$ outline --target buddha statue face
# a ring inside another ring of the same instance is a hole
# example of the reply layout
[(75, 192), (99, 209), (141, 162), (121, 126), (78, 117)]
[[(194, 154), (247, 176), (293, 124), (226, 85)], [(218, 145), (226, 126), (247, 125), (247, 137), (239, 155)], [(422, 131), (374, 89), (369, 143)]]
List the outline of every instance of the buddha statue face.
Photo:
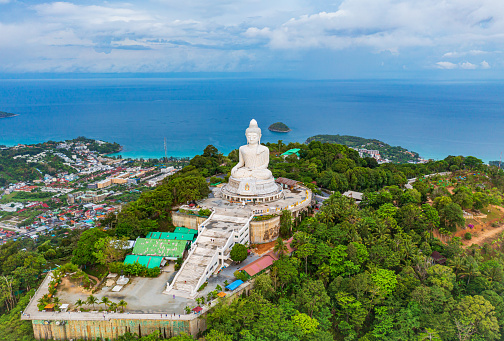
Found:
[(256, 145), (260, 142), (261, 134), (261, 129), (259, 128), (255, 119), (252, 119), (249, 126), (246, 130), (245, 134), (247, 139), (247, 143), (250, 145)]
[(258, 143), (261, 136), (261, 135), (255, 132), (247, 132), (246, 135), (247, 139), (247, 143), (251, 145), (254, 145)]

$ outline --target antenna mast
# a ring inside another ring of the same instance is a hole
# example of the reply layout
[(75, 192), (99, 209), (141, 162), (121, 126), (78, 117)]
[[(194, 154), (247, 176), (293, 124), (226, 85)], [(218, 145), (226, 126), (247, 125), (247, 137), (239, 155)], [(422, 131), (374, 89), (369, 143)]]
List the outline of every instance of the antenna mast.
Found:
[[(168, 162), (168, 157), (166, 153), (166, 136), (165, 138), (165, 162)], [(502, 152), (501, 155), (502, 157)]]

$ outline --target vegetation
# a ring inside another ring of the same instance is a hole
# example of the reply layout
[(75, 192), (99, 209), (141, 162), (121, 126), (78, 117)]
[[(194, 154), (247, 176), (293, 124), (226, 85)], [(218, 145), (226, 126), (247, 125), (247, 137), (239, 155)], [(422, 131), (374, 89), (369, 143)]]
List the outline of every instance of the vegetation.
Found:
[(282, 213), (280, 220), (280, 227), (279, 231), (280, 237), (285, 239), (289, 238), (292, 234), (292, 216), (290, 211), (288, 210), (283, 210)]
[(342, 135), (317, 135), (308, 138), (306, 142), (307, 143), (314, 141), (319, 141), (325, 143), (335, 143), (345, 145), (354, 148), (360, 148), (370, 150), (378, 150), (384, 159), (388, 159), (396, 163), (403, 163), (412, 160), (419, 160), (419, 155), (415, 152), (411, 152), (399, 146), (394, 147), (375, 139), (368, 139), (354, 136)]
[[(401, 164), (376, 165), (346, 146), (312, 141), (307, 145), (278, 142), (268, 145), (272, 151), (281, 152), (291, 148), (300, 148), (300, 157), (271, 157), (270, 168), (275, 176), (283, 176), (334, 191), (317, 213), (300, 221), (282, 213), (282, 237), (293, 237), (294, 254), (288, 255), (284, 239), (278, 238), (274, 250), (279, 258), (267, 272), (254, 277), (255, 286), (250, 295), (231, 300), (221, 299), (207, 317), (205, 340), (500, 340), (504, 325), (504, 236), (498, 236), (492, 244), (468, 246), (476, 237), (471, 229), (472, 241), (462, 240), (468, 226), (463, 211), (475, 214), (488, 211), (488, 223), (502, 221), (502, 213), (495, 208), (504, 204), (504, 172), (496, 167), (488, 167), (475, 157), (450, 156), (443, 160), (419, 165)], [(100, 227), (82, 231), (54, 229), (54, 237), (42, 236), (36, 241), (24, 239), (0, 245), (0, 340), (32, 340), (31, 325), (18, 319), (29, 298), (25, 293), (36, 287), (47, 269), (66, 264), (57, 273), (63, 274), (81, 267), (90, 272), (100, 267), (137, 276), (156, 276), (160, 269), (147, 269), (139, 264), (123, 265), (124, 249), (111, 247), (153, 231), (171, 228), (171, 213), (177, 206), (208, 196), (208, 185), (204, 177), (228, 172), (236, 160), (235, 150), (225, 157), (210, 145), (195, 161), (154, 189), (143, 192), (137, 200), (123, 206), (121, 214), (106, 216)], [(361, 205), (339, 193), (349, 189), (364, 191)], [(140, 337), (127, 333), (121, 340), (160, 340), (159, 334)], [(115, 310), (111, 302), (78, 302), (83, 307), (99, 306)], [(94, 284), (83, 271), (76, 271), (80, 283)], [(411, 190), (403, 188), (407, 178), (418, 177)], [(236, 272), (236, 279), (249, 280), (248, 273)], [(446, 262), (434, 261), (433, 251), (439, 252)], [(449, 170), (449, 176), (422, 176)], [(179, 336), (171, 340), (191, 340), (191, 336)], [(217, 288), (205, 299), (213, 301)]]
[(239, 263), (246, 259), (248, 255), (248, 250), (246, 246), (242, 244), (238, 243), (235, 243), (232, 248), (230, 254), (231, 259), (235, 262)]
[(159, 267), (153, 268), (148, 268), (136, 262), (132, 264), (125, 264), (121, 262), (109, 263), (109, 271), (116, 273), (122, 273), (126, 275), (138, 276), (145, 277), (155, 277), (159, 276), (161, 272)]
[(271, 131), (278, 132), (290, 132), (291, 130), (287, 125), (281, 122), (277, 122), (272, 124), (267, 128)]
[(79, 137), (75, 139), (70, 141), (71, 142), (80, 142), (86, 144), (88, 149), (89, 150), (98, 152), (100, 154), (110, 154), (114, 153), (119, 152), (122, 148), (118, 143), (114, 142), (113, 143), (100, 141), (101, 142), (95, 141), (97, 140), (90, 139), (83, 137)]

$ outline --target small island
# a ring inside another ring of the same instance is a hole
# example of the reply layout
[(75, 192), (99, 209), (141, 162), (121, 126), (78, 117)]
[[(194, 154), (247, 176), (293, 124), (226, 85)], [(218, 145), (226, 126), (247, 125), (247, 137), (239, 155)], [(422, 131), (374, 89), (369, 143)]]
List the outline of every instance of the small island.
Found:
[(9, 113), (1, 111), (0, 112), (0, 118), (6, 118), (18, 116), (17, 114)]
[(271, 131), (275, 132), (286, 133), (291, 131), (291, 129), (285, 124), (281, 122), (278, 122), (271, 124), (268, 129)]

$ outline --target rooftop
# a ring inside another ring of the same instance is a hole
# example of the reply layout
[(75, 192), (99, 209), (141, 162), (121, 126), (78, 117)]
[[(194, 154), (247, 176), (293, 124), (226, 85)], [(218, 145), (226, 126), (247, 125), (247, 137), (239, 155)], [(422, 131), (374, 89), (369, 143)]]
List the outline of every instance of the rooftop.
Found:
[(148, 268), (153, 268), (160, 267), (163, 259), (163, 257), (157, 256), (152, 256), (132, 255), (128, 255), (125, 259), (124, 264), (133, 264), (137, 262), (142, 265), (147, 267)]
[(191, 241), (194, 239), (195, 235), (193, 234), (189, 234), (164, 232), (149, 232), (146, 238), (151, 239), (157, 239), (176, 240), (180, 240)]
[(145, 238), (138, 238), (136, 242), (133, 250), (133, 254), (135, 255), (154, 256), (173, 257), (177, 258), (182, 256), (185, 250), (188, 241), (182, 240), (151, 239)]

